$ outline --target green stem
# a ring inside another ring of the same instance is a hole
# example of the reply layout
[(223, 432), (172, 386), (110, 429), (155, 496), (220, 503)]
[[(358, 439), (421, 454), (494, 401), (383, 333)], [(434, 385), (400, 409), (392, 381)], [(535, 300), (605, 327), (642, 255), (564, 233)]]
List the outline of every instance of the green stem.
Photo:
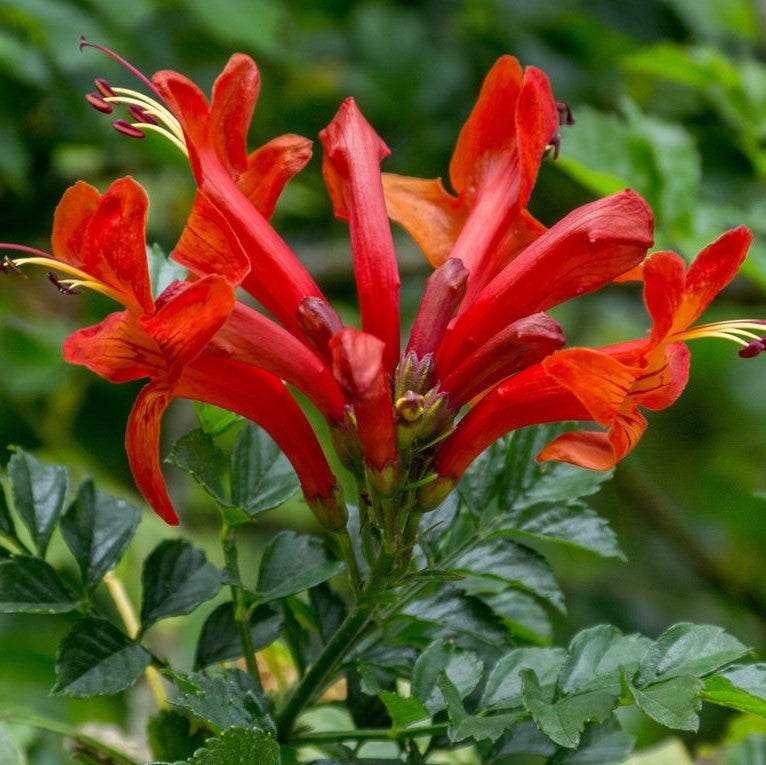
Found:
[(347, 654), (362, 634), (380, 603), (380, 596), (385, 590), (388, 584), (388, 575), (393, 562), (392, 558), (381, 553), (354, 608), (348, 615), (335, 634), (326, 645), (318, 658), (295, 688), (277, 717), (278, 738), (282, 741), (288, 740), (298, 717), (303, 711), (326, 686)]
[(222, 526), (221, 538), (227, 575), (231, 583), (230, 587), (232, 598), (235, 623), (239, 637), (247, 670), (258, 688), (262, 693), (263, 688), (257, 663), (250, 628), (250, 609), (245, 601), (245, 593), (241, 583), (237, 549), (235, 539), (236, 530), (223, 521)]
[(140, 765), (136, 761), (128, 757), (121, 751), (112, 747), (89, 735), (80, 732), (77, 728), (62, 722), (21, 712), (17, 713), (11, 713), (3, 711), (0, 715), (0, 719), (3, 719), (58, 734), (74, 740), (89, 748), (93, 751), (98, 752), (116, 765)]
[(361, 577), (355, 553), (348, 530), (344, 527), (337, 535), (339, 545), (346, 563), (349, 577), (355, 596), (358, 594), (361, 588)]
[(401, 741), (426, 737), (446, 735), (449, 723), (440, 723), (396, 730), (386, 729), (353, 729), (342, 731), (309, 732), (296, 737), (290, 742), (296, 746), (321, 746), (325, 744), (352, 741), (358, 742), (367, 741)]

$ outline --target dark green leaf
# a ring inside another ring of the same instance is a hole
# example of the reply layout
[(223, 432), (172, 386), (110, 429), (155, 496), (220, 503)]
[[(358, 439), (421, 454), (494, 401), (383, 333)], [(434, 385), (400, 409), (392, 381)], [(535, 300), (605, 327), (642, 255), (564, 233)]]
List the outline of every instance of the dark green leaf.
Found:
[(715, 626), (680, 623), (667, 629), (646, 652), (634, 681), (637, 687), (641, 687), (654, 682), (684, 675), (693, 676), (703, 676), (711, 673), (723, 666), (740, 658), (749, 652), (748, 648), (721, 628)]
[(545, 609), (536, 598), (524, 592), (517, 590), (506, 589), (501, 592), (484, 594), (480, 592), (468, 594), (475, 594), (490, 607), (493, 612), (503, 620), (520, 643), (528, 643), (546, 645), (552, 641), (552, 628), (549, 616)]
[(273, 537), (265, 551), (260, 566), (257, 591), (260, 598), (265, 601), (273, 600), (304, 591), (328, 579), (343, 569), (344, 564), (332, 556), (320, 538), (289, 531), (282, 531)]
[(628, 686), (639, 708), (647, 715), (665, 727), (683, 730), (694, 731), (698, 730), (699, 720), (698, 713), (701, 707), (699, 695), (705, 686), (699, 678), (688, 676), (675, 676), (670, 679), (639, 688), (628, 682)]
[(192, 611), (201, 603), (215, 596), (222, 586), (222, 572), (208, 562), (203, 551), (194, 547), (186, 540), (176, 539), (160, 542), (145, 561), (142, 573), (143, 596), (141, 610), (142, 631), (161, 618), (186, 614)]
[(70, 591), (53, 568), (41, 559), (24, 555), (17, 555), (0, 561), (0, 612), (9, 613), (17, 612), (32, 613), (61, 613), (73, 610), (77, 605)]
[(165, 708), (147, 722), (147, 735), (153, 756), (166, 761), (185, 761), (198, 749), (203, 747), (205, 740), (204, 730), (200, 728), (196, 721), (187, 714), (179, 710)]
[(232, 727), (206, 742), (205, 748), (197, 752), (189, 761), (190, 765), (231, 765), (235, 763), (249, 763), (261, 765), (280, 765), (279, 748), (273, 736), (263, 731), (240, 727)]
[[(514, 757), (524, 763), (524, 757), (532, 757), (543, 758), (541, 762), (546, 762), (555, 753), (558, 748), (548, 737), (543, 735), (535, 724), (530, 721), (521, 721), (513, 726), (492, 749), (489, 765), (506, 765), (510, 762), (515, 762)], [(531, 761), (537, 763), (538, 759)]]
[(504, 708), (514, 708), (523, 705), (521, 672), (525, 669), (533, 670), (541, 687), (553, 686), (566, 657), (565, 650), (558, 648), (546, 648), (531, 647), (515, 649), (501, 658), (495, 665), (488, 677), (480, 705), (481, 709)]
[(495, 536), (480, 541), (455, 559), (451, 567), (457, 573), (484, 577), (505, 583), (528, 591), (546, 599), (560, 611), (564, 611), (564, 598), (546, 561), (540, 554), (505, 537)]
[(629, 677), (636, 669), (651, 643), (650, 639), (637, 635), (625, 636), (615, 627), (608, 625), (602, 625), (581, 631), (572, 640), (568, 649), (568, 655), (558, 678), (558, 691), (564, 695), (587, 690), (619, 686), (621, 667)]
[(461, 699), (466, 697), (476, 686), (482, 677), (483, 663), (472, 651), (468, 651), (444, 640), (437, 640), (432, 643), (418, 658), (413, 668), (411, 688), (411, 692), (425, 707), (431, 715), (447, 707), (437, 683), (441, 674), (445, 673), (453, 684)]
[(226, 461), (224, 456), (210, 435), (200, 428), (195, 428), (176, 441), (168, 457), (167, 461), (192, 476), (219, 505), (225, 506), (231, 504), (224, 491), (221, 477), (224, 470)]
[(289, 461), (276, 444), (263, 429), (250, 422), (245, 422), (238, 435), (231, 458), (231, 483), (232, 503), (252, 516), (280, 505), (296, 493), (300, 485), (296, 474)]
[(572, 502), (568, 504), (557, 504), (552, 506), (540, 505), (527, 506), (518, 510), (511, 510), (503, 521), (503, 529), (513, 534), (544, 540), (562, 542), (594, 552), (604, 557), (626, 558), (618, 546), (617, 537), (606, 520), (600, 517), (594, 510), (579, 502)]
[(555, 742), (561, 746), (571, 749), (577, 748), (580, 742), (580, 738), (587, 722), (603, 722), (610, 717), (620, 695), (619, 690), (600, 689), (553, 698), (547, 689), (542, 688), (533, 670), (525, 669), (522, 673), (522, 694), (525, 706), (540, 729)]
[(210, 404), (195, 401), (193, 403), (196, 416), (199, 423), (204, 432), (214, 437), (220, 435), (228, 430), (234, 425), (242, 421), (243, 418), (237, 414)]
[[(199, 668), (241, 657), (243, 650), (234, 616), (234, 607), (232, 601), (227, 601), (216, 608), (208, 617), (203, 625), (196, 650), (195, 667)], [(283, 616), (266, 604), (261, 604), (254, 609), (250, 617), (250, 632), (254, 650), (259, 650), (268, 646), (278, 638)]]
[(466, 596), (453, 587), (443, 587), (438, 593), (415, 601), (407, 605), (401, 612), (402, 616), (410, 617), (433, 626), (434, 637), (442, 637), (455, 640), (457, 644), (466, 643), (471, 647), (477, 643), (498, 646), (505, 644), (508, 638), (508, 633), (488, 607), (478, 599)]
[(634, 744), (634, 738), (623, 730), (615, 719), (611, 718), (601, 725), (587, 725), (581, 739), (577, 750), (560, 750), (552, 759), (549, 765), (617, 765), (623, 762), (633, 750)]
[(133, 684), (151, 662), (151, 656), (145, 649), (104, 619), (91, 617), (85, 617), (77, 622), (59, 644), (56, 669), (57, 679), (52, 692), (59, 695), (83, 697), (117, 693)]
[(0, 535), (18, 542), (18, 538), (13, 520), (8, 505), (3, 485), (0, 483)]
[(65, 467), (58, 465), (46, 465), (30, 454), (19, 448), (11, 457), (8, 464), (8, 472), (15, 509), (29, 531), (40, 556), (44, 556), (53, 531), (65, 506), (69, 484), (69, 474)]
[(257, 690), (250, 676), (240, 670), (232, 668), (222, 670), (214, 674), (196, 673), (189, 675), (182, 673), (171, 673), (170, 677), (179, 689), (179, 694), (170, 701), (175, 706), (188, 711), (204, 721), (218, 733), (232, 727), (271, 729), (272, 724), (266, 714)]
[(118, 563), (134, 534), (140, 519), (140, 511), (126, 502), (96, 490), (89, 479), (79, 486), (76, 500), (63, 515), (60, 525), (63, 537), (78, 563), (86, 589), (91, 590), (100, 582), (104, 575)]

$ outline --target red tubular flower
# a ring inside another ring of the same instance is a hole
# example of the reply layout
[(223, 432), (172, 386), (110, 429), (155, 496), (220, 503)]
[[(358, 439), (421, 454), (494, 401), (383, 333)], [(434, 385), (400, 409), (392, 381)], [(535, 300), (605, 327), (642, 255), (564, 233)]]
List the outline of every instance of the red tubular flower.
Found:
[(521, 318), (550, 308), (574, 297), (600, 288), (641, 261), (652, 243), (653, 217), (650, 209), (644, 200), (632, 191), (625, 191), (585, 205), (570, 213), (524, 250), (493, 279), (470, 306), (462, 312), (448, 330), (436, 355), (438, 376), (442, 376), (467, 354), (472, 353), (513, 322)]
[(748, 348), (766, 323), (757, 321), (729, 321), (690, 327), (720, 290), (734, 277), (745, 257), (752, 236), (744, 226), (727, 233), (702, 251), (687, 270), (681, 257), (669, 252), (654, 253), (644, 264), (645, 300), (654, 325), (650, 337), (599, 349), (574, 348), (558, 351), (494, 388), (463, 419), (435, 453), (434, 465), (445, 486), (436, 485), (427, 491), (435, 497), (455, 483), (480, 452), (506, 432), (535, 423), (574, 420), (591, 421), (605, 427), (607, 431), (579, 431), (561, 435), (543, 450), (537, 459), (565, 461), (600, 471), (611, 468), (635, 446), (647, 425), (639, 406), (656, 411), (675, 402), (687, 382), (690, 356), (684, 341), (700, 337), (726, 337)]
[[(283, 137), (247, 158), (246, 136), (259, 90), (259, 73), (252, 59), (242, 54), (234, 54), (215, 83), (210, 104), (195, 84), (175, 71), (160, 71), (153, 78), (153, 84), (181, 127), (199, 192), (190, 223), (192, 231), (209, 230), (211, 217), (217, 227), (222, 219), (233, 233), (237, 246), (219, 250), (219, 257), (211, 263), (207, 258), (207, 247), (188, 246), (184, 239), (174, 256), (196, 274), (209, 274), (229, 251), (236, 262), (228, 276), (247, 290), (290, 331), (297, 332), (296, 309), (301, 300), (308, 296), (322, 296), (314, 281), (286, 243), (267, 222), (277, 196), (287, 179), (304, 165), (310, 155), (307, 142), (297, 137)], [(264, 167), (269, 167), (264, 180)]]
[(384, 186), (390, 217), (408, 230), (433, 265), (438, 266), (449, 257), (460, 258), (471, 273), (466, 300), (467, 304), (515, 255), (539, 236), (546, 228), (528, 213), (526, 208), (543, 154), (558, 128), (558, 111), (545, 74), (532, 67), (523, 72), (516, 58), (505, 56), (499, 59), (484, 81), (477, 103), (461, 133), (449, 168), (450, 182), (458, 196), (449, 195), (439, 180), (428, 180), (385, 174)]
[(399, 274), (381, 182), (380, 161), (390, 153), (386, 146), (360, 113), (353, 99), (347, 99), (329, 126), (319, 134), (325, 149), (323, 172), (337, 218), (349, 221), (355, 275), (363, 330), (384, 342), (383, 363), (388, 374), (392, 374), (399, 360)]

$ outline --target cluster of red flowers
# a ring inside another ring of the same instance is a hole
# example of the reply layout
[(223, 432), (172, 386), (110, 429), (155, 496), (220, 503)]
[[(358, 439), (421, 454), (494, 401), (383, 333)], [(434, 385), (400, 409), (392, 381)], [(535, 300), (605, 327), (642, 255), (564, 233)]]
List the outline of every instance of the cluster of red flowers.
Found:
[[(246, 136), (259, 91), (259, 72), (249, 56), (234, 54), (216, 82), (210, 102), (194, 83), (174, 71), (161, 71), (145, 82), (153, 98), (100, 81), (88, 100), (104, 113), (127, 105), (132, 121), (117, 119), (114, 126), (130, 136), (162, 131), (188, 155), (197, 186), (196, 200), (172, 257), (190, 273), (155, 297), (151, 293), (145, 244), (146, 194), (130, 177), (114, 182), (103, 195), (81, 181), (67, 191), (55, 214), (51, 256), (33, 251), (6, 264), (40, 263), (67, 275), (61, 286), (98, 288), (125, 306), (95, 326), (76, 331), (64, 344), (65, 358), (116, 382), (149, 377), (128, 419), (126, 446), (137, 485), (156, 512), (169, 523), (178, 522), (160, 470), (160, 420), (172, 398), (198, 399), (234, 411), (264, 426), (294, 464), (308, 504), (325, 527), (342, 528), (347, 516), (338, 482), (307, 419), (287, 385), (306, 395), (328, 422), (337, 454), (357, 478), (360, 496), (387, 543), (397, 545), (402, 528), (439, 503), (483, 449), (508, 431), (535, 423), (577, 420), (602, 427), (562, 434), (538, 456), (602, 470), (610, 468), (635, 446), (647, 424), (639, 408), (658, 409), (671, 405), (685, 385), (690, 364), (685, 339), (709, 335), (730, 337), (744, 346), (741, 355), (755, 355), (766, 346), (763, 321), (737, 321), (691, 327), (717, 292), (736, 275), (752, 237), (744, 227), (729, 231), (702, 252), (690, 267), (670, 251), (646, 255), (653, 242), (652, 210), (630, 189), (579, 207), (548, 229), (526, 210), (541, 160), (556, 142), (562, 111), (543, 72), (503, 56), (489, 73), (457, 143), (448, 172), (454, 196), (439, 182), (380, 173), (388, 149), (349, 98), (323, 133), (323, 173), (336, 216), (348, 222), (362, 328), (344, 326), (296, 255), (268, 222), (284, 184), (310, 160), (310, 141), (286, 134), (247, 154)], [(561, 326), (545, 312), (567, 300), (625, 278), (641, 279), (652, 327), (647, 337), (604, 348), (566, 348)], [(389, 219), (408, 230), (433, 266), (409, 340), (401, 348), (398, 269)], [(237, 300), (237, 289), (247, 292), (270, 316)]]

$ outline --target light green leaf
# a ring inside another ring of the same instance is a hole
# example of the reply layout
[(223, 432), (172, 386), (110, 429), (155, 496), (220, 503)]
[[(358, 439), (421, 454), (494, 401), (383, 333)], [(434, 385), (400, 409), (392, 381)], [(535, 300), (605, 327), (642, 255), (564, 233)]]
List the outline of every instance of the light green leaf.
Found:
[(705, 686), (702, 696), (703, 700), (716, 704), (741, 711), (766, 717), (766, 664), (759, 663), (750, 665), (740, 665), (729, 667), (714, 675), (706, 677), (704, 681)]
[(481, 709), (504, 708), (514, 708), (523, 705), (522, 690), (522, 670), (533, 670), (540, 686), (553, 688), (556, 679), (566, 657), (566, 652), (560, 648), (547, 648), (530, 647), (514, 649), (498, 660), (488, 677), (480, 705)]
[(188, 270), (174, 261), (169, 259), (158, 244), (155, 243), (147, 247), (147, 258), (150, 281), (152, 289), (152, 294), (155, 298), (159, 296), (167, 286), (176, 280), (182, 281), (188, 276)]
[(385, 706), (392, 720), (392, 726), (394, 730), (405, 728), (415, 722), (426, 719), (430, 716), (428, 710), (413, 696), (405, 698), (394, 692), (382, 690), (376, 693)]
[(220, 435), (225, 432), (234, 425), (242, 421), (242, 417), (235, 413), (207, 403), (194, 401), (193, 403), (196, 416), (200, 426), (204, 432), (211, 436), (215, 437)]
[(438, 686), (439, 677), (443, 672), (450, 679), (461, 699), (466, 697), (476, 686), (482, 678), (483, 663), (474, 652), (466, 650), (444, 640), (436, 640), (418, 657), (413, 668), (412, 675), (411, 693), (422, 703), (432, 716), (446, 707), (446, 703)]
[(142, 674), (151, 661), (151, 656), (145, 649), (104, 619), (91, 617), (85, 617), (77, 622), (59, 644), (56, 668), (57, 679), (52, 693), (65, 696), (86, 697), (116, 693), (132, 685)]
[(675, 676), (670, 679), (639, 688), (628, 682), (627, 684), (639, 708), (652, 719), (666, 727), (682, 730), (694, 731), (698, 730), (699, 720), (698, 713), (701, 707), (700, 693), (705, 686), (699, 678), (688, 676)]
[(657, 681), (680, 676), (702, 676), (709, 674), (747, 654), (749, 649), (721, 628), (716, 626), (681, 623), (667, 629), (648, 650), (641, 663), (634, 682), (638, 688)]
[(313, 536), (299, 534), (293, 531), (282, 531), (273, 537), (266, 549), (261, 562), (258, 581), (257, 594), (262, 601), (270, 601), (301, 592), (325, 581), (341, 571), (344, 566), (342, 562), (334, 558), (320, 538)]
[(522, 693), (524, 704), (541, 730), (555, 742), (561, 746), (571, 749), (578, 748), (586, 722), (603, 722), (610, 717), (619, 697), (619, 690), (597, 689), (555, 698), (551, 697), (548, 690), (542, 688), (534, 671), (526, 669), (522, 671)]

